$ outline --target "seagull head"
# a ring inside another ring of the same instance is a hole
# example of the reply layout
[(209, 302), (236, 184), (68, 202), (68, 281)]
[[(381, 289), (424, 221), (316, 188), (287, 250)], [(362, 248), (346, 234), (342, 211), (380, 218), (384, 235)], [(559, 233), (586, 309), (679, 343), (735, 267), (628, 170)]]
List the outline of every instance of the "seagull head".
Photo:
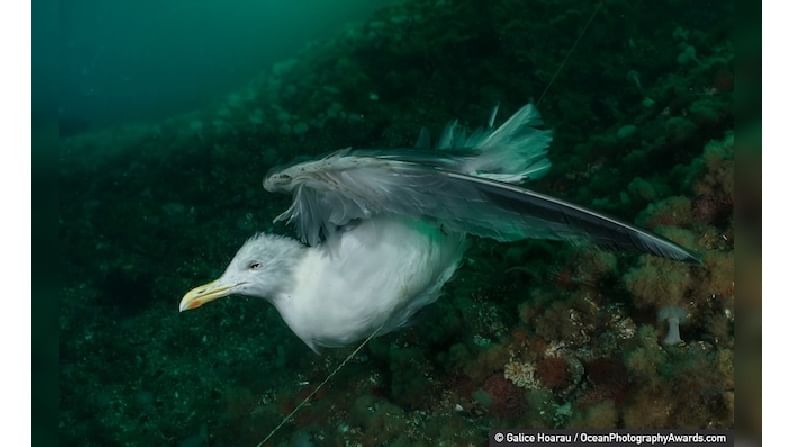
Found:
[(194, 288), (185, 294), (179, 305), (179, 311), (191, 310), (222, 297), (234, 294), (253, 296), (271, 299), (286, 291), (293, 282), (292, 274), (295, 266), (306, 248), (296, 240), (275, 235), (257, 234), (244, 243), (221, 276), (214, 281)]

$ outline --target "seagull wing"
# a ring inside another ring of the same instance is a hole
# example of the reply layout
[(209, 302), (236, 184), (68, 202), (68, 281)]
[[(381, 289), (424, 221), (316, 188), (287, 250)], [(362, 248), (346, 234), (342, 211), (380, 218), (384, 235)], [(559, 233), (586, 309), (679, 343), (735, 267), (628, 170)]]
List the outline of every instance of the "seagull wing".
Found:
[(342, 150), (322, 159), (298, 164), (269, 175), (263, 182), (268, 191), (293, 193), (292, 207), (276, 218), (294, 223), (303, 240), (313, 245), (333, 238), (341, 226), (377, 215), (385, 215), (436, 220), (449, 230), (469, 233), (502, 241), (512, 241), (528, 238), (562, 240), (589, 239), (601, 245), (633, 249), (671, 259), (699, 262), (692, 254), (670, 241), (588, 209), (494, 178), (468, 174), (466, 167), (471, 165), (478, 154), (461, 151), (360, 151)]

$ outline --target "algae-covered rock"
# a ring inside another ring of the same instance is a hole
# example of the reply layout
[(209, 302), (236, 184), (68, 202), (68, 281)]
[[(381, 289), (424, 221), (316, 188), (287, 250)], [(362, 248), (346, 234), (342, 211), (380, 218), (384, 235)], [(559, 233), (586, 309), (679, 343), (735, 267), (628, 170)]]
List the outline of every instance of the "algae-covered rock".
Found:
[(393, 346), (389, 352), (389, 357), (391, 376), (391, 396), (394, 401), (408, 407), (414, 407), (419, 406), (426, 401), (432, 384), (426, 374), (428, 365), (424, 358), (424, 353), (418, 348), (400, 348)]
[(391, 440), (399, 437), (405, 432), (406, 426), (405, 414), (401, 408), (393, 404), (369, 395), (364, 395), (356, 398), (350, 411), (351, 419), (351, 423), (362, 428), (365, 434), (369, 436), (384, 440)]
[(677, 304), (685, 301), (691, 279), (690, 266), (661, 258), (644, 255), (639, 260), (637, 265), (629, 270), (623, 277), (624, 284), (631, 294), (634, 302), (639, 307), (653, 307)]

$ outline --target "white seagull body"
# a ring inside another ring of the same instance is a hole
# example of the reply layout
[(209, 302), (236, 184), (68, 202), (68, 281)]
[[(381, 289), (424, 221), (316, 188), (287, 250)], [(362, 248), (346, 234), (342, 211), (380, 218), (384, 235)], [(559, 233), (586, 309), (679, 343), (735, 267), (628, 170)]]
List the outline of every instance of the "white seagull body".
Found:
[[(677, 260), (698, 262), (694, 256), (670, 241), (597, 213), (516, 185), (543, 176), (550, 166), (545, 152), (551, 140), (551, 132), (538, 129), (541, 120), (533, 105), (525, 105), (496, 130), (491, 128), (497, 109), (492, 114), (489, 129), (468, 135), (453, 122), (444, 129), (436, 150), (364, 151), (341, 150), (319, 160), (296, 164), (265, 177), (264, 184), (266, 191), (293, 193), (293, 205), (276, 219), (294, 223), (304, 244), (295, 239), (259, 234), (245, 243), (220, 279), (187, 292), (180, 304), (180, 311), (193, 309), (222, 296), (237, 294), (263, 297), (272, 302), (291, 330), (315, 351), (320, 347), (340, 347), (402, 327), (419, 309), (437, 300), (443, 285), (452, 277), (463, 255), (467, 233), (507, 242), (528, 238), (564, 240), (589, 239), (599, 244), (634, 249)], [(423, 132), (419, 140), (428, 140)]]
[(292, 331), (315, 351), (319, 347), (342, 347), (368, 337), (375, 331), (389, 332), (407, 323), (412, 315), (422, 307), (435, 301), (444, 285), (453, 275), (464, 252), (464, 238), (459, 234), (447, 235), (437, 227), (407, 223), (388, 219), (377, 218), (365, 222), (342, 234), (338, 246), (331, 249), (325, 246), (309, 248), (293, 272), (293, 289), (274, 299), (274, 304)]

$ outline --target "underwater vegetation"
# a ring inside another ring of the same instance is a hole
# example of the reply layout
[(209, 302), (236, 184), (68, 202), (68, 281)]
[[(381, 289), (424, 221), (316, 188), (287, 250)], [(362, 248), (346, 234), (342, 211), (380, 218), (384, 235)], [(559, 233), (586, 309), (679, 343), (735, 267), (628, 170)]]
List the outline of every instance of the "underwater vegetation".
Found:
[[(505, 244), (474, 238), (463, 265), (436, 304), (426, 309), (409, 328), (371, 341), (273, 440), (275, 445), (482, 445), (490, 427), (709, 428), (734, 426), (734, 150), (732, 102), (734, 56), (730, 38), (731, 3), (604, 1), (586, 34), (537, 106), (556, 137), (549, 152), (553, 168), (531, 188), (605, 212), (671, 239), (699, 255), (703, 265), (693, 266), (648, 256), (556, 242), (528, 241)], [(202, 110), (155, 123), (126, 125), (87, 133), (70, 130), (62, 139), (60, 174), (60, 240), (68, 262), (60, 311), (60, 437), (63, 445), (255, 445), (351, 352), (332, 349), (317, 357), (284, 325), (276, 311), (261, 301), (239, 297), (223, 299), (206, 312), (176, 313), (180, 295), (199, 280), (215, 277), (239, 244), (256, 231), (292, 231), (270, 221), (289, 204), (289, 197), (266, 195), (260, 184), (267, 170), (301, 156), (314, 156), (343, 147), (412, 147), (423, 125), (435, 135), (450, 118), (473, 128), (485, 122), (494, 103), (509, 111), (542, 94), (593, 10), (592, 2), (560, 1), (409, 0), (382, 10), (334, 38), (311, 44), (293, 59), (276, 64), (246, 86)]]

